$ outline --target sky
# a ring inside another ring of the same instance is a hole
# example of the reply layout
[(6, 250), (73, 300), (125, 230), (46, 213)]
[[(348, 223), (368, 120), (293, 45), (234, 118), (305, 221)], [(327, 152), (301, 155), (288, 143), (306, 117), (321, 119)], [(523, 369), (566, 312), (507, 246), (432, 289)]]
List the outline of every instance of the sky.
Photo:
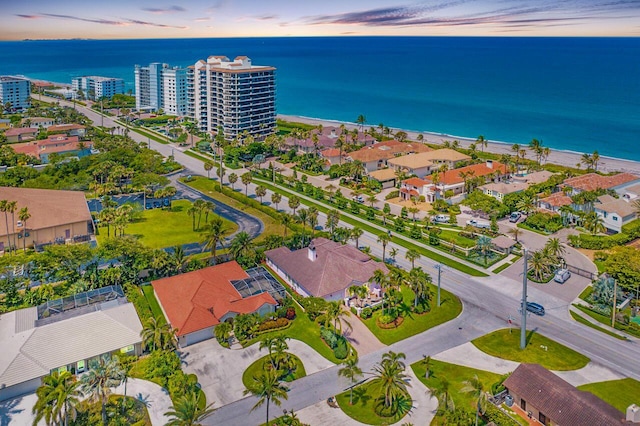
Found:
[(224, 37), (378, 35), (453, 36), (640, 36), (640, 0), (431, 0), (414, 2), (403, 0), (199, 0), (190, 1), (168, 0), (139, 1), (135, 0), (22, 0), (18, 1), (2, 1), (0, 19), (0, 40), (85, 38), (106, 39)]

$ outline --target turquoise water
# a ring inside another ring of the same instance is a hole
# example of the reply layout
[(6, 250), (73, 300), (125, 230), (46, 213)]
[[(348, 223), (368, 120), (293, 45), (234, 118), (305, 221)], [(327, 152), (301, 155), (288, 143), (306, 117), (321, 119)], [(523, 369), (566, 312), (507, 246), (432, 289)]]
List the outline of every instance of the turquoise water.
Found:
[(328, 37), (324, 38), (274, 38), (48, 41), (0, 42), (0, 74), (21, 74), (34, 78), (70, 83), (73, 76), (93, 74), (125, 78), (128, 89), (133, 89), (133, 65), (157, 61), (186, 66), (214, 54), (250, 56), (254, 63), (277, 66), (278, 113), (349, 121), (364, 113), (370, 126), (379, 124), (421, 131), (430, 131), (474, 138), (480, 134), (492, 140), (526, 144), (533, 138), (541, 139), (546, 147), (583, 152), (599, 151), (601, 155), (640, 160), (638, 141), (640, 134), (640, 38), (483, 38), (449, 37)]

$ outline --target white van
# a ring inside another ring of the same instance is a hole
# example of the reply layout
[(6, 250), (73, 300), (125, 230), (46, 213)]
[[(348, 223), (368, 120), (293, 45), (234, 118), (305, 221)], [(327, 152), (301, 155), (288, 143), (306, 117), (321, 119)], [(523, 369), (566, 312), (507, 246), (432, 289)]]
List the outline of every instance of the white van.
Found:
[(557, 270), (554, 277), (554, 281), (558, 283), (562, 284), (568, 280), (571, 276), (571, 272), (566, 269), (561, 269)]
[(433, 221), (437, 223), (448, 223), (450, 220), (450, 215), (444, 214), (439, 214), (434, 217)]
[(483, 228), (487, 229), (491, 226), (490, 222), (482, 220), (472, 219), (466, 221), (466, 224), (478, 228)]

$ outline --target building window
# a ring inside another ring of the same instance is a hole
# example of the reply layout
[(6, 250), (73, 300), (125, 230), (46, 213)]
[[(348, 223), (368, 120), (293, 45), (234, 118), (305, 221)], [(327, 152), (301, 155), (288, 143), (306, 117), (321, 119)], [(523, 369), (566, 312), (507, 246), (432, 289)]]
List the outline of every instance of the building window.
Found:
[(614, 221), (618, 221), (618, 217), (616, 216), (612, 216), (612, 218)]

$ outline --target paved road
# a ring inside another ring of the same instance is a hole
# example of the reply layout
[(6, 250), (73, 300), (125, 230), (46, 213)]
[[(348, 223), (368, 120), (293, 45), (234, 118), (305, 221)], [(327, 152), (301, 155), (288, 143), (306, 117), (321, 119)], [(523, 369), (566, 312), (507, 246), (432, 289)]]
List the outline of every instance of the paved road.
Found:
[[(464, 303), (463, 315), (454, 320), (429, 331), (397, 343), (387, 348), (406, 353), (409, 364), (418, 360), (424, 355), (434, 354), (461, 344), (497, 328), (504, 327), (508, 316), (518, 316), (517, 310), (520, 304), (520, 283), (513, 279), (496, 275), (486, 278), (472, 278), (449, 268), (443, 275), (442, 286), (458, 295)], [(529, 292), (531, 300), (539, 300), (547, 309), (547, 315), (543, 317), (528, 317), (528, 328), (533, 329), (590, 357), (593, 362), (604, 366), (624, 376), (640, 379), (640, 350), (636, 341), (620, 341), (572, 321), (568, 313), (568, 302), (532, 287)], [(332, 367), (292, 383), (289, 399), (282, 408), (297, 410), (313, 404), (341, 391), (346, 386), (337, 377), (337, 367)], [(250, 408), (255, 404), (255, 398), (249, 397), (218, 409), (204, 424), (247, 425), (262, 422), (262, 410), (250, 412)], [(191, 170), (201, 169), (203, 165), (199, 161), (176, 151), (175, 158)], [(376, 242), (377, 236), (366, 233), (361, 240), (361, 245), (369, 245), (373, 255), (381, 255), (381, 247)], [(362, 369), (368, 372), (384, 350), (363, 356), (361, 360)], [(420, 259), (416, 265), (432, 273), (435, 262), (428, 259)], [(151, 142), (151, 146), (165, 155), (171, 155), (172, 147)], [(403, 257), (405, 252), (401, 250), (397, 264), (406, 268), (409, 264)], [(288, 207), (284, 199), (280, 206)]]

